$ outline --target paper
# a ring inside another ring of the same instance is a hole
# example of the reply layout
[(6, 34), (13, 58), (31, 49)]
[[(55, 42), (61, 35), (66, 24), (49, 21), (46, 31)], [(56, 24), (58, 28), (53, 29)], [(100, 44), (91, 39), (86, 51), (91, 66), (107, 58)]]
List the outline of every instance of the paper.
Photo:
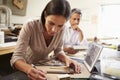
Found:
[(9, 47), (17, 45), (16, 44), (16, 42), (10, 42), (6, 43), (0, 44), (0, 47)]
[(102, 67), (103, 69), (102, 73), (107, 73), (105, 74), (113, 75), (119, 77), (120, 77), (120, 61), (114, 60), (106, 60), (108, 61), (103, 61), (105, 62)]
[(112, 62), (109, 66), (109, 67), (117, 69), (120, 69), (120, 61), (112, 61)]
[(0, 44), (3, 44), (4, 42), (4, 32), (2, 31), (0, 31)]
[(77, 59), (79, 59), (84, 60), (87, 53), (85, 52), (87, 51), (80, 51), (75, 54), (67, 54), (70, 58)]
[(58, 76), (57, 74), (58, 80), (71, 80), (70, 77), (70, 75), (66, 74), (62, 75), (64, 74), (59, 74)]
[(74, 70), (68, 67), (64, 66), (37, 66), (38, 70), (39, 68), (46, 71), (48, 72), (46, 73), (59, 74), (73, 74), (74, 72)]
[(79, 50), (87, 50), (88, 48), (88, 46), (76, 45), (74, 45), (73, 48)]

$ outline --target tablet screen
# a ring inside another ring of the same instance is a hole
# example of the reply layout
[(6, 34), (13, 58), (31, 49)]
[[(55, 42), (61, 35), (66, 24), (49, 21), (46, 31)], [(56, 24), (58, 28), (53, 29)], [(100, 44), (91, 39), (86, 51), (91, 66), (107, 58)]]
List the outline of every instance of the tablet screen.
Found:
[(89, 50), (88, 48), (87, 54), (85, 58), (85, 61), (84, 62), (88, 69), (91, 71), (99, 56), (103, 47), (102, 46), (95, 43), (90, 43)]

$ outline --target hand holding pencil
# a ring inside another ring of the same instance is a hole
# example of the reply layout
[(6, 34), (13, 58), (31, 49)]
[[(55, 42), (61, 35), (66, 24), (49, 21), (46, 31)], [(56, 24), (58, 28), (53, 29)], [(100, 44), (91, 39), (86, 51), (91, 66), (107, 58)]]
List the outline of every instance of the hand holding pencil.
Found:
[(47, 80), (46, 76), (46, 72), (42, 70), (36, 68), (36, 66), (32, 64), (32, 68), (29, 69), (27, 75), (28, 73), (28, 77), (32, 80)]

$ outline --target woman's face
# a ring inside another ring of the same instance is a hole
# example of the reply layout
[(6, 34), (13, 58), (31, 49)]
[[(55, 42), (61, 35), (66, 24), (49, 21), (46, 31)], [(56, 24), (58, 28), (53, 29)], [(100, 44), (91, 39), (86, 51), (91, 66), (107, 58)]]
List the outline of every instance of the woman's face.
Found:
[(63, 28), (64, 23), (66, 22), (66, 18), (60, 15), (50, 15), (46, 17), (45, 18), (46, 22), (45, 23), (46, 30), (48, 34), (48, 35), (53, 36), (55, 35), (53, 34), (55, 34), (62, 30)]
[(77, 25), (79, 25), (80, 19), (80, 14), (74, 13), (73, 13), (70, 18), (70, 22), (72, 26)]

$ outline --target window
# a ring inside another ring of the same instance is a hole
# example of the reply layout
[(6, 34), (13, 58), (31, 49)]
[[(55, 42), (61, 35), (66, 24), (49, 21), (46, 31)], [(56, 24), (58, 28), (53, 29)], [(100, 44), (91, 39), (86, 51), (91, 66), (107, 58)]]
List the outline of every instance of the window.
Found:
[(120, 38), (120, 4), (116, 4), (118, 5), (101, 5), (100, 8), (99, 25), (98, 30), (98, 35), (101, 37), (113, 37), (117, 38), (115, 37)]

